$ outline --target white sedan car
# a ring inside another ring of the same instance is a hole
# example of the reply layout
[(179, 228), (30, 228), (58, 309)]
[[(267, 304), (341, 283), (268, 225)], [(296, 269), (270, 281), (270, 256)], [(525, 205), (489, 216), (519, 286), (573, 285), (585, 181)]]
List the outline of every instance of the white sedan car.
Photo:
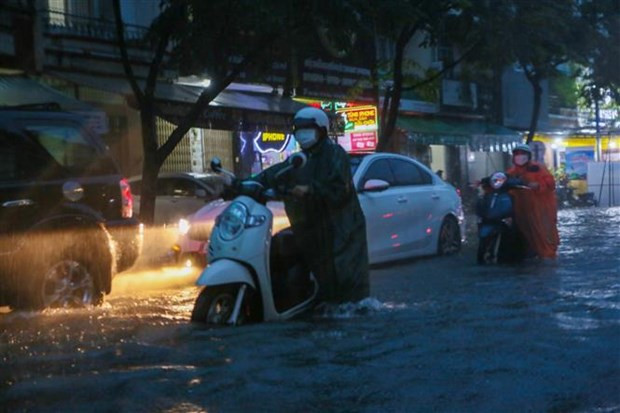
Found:
[[(442, 255), (452, 254), (459, 250), (464, 232), (464, 218), (461, 199), (455, 188), (441, 179), (420, 162), (405, 156), (388, 153), (377, 153), (362, 155), (350, 155), (353, 179), (366, 220), (369, 257), (371, 265), (411, 257), (437, 254)], [(182, 234), (174, 250), (184, 262), (186, 258), (193, 259), (203, 266), (205, 247), (216, 217), (224, 210), (228, 202), (218, 200), (204, 207), (179, 225)], [(272, 202), (267, 205), (274, 213), (274, 232), (289, 225), (282, 202)]]

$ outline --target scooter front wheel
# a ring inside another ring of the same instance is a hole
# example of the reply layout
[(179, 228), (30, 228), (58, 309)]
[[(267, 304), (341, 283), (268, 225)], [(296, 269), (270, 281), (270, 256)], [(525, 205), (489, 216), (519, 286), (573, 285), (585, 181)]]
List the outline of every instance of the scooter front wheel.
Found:
[[(236, 285), (222, 285), (205, 287), (200, 293), (195, 302), (191, 317), (191, 321), (217, 325), (227, 325), (233, 313), (237, 297), (241, 284)], [(236, 322), (237, 325), (247, 323), (250, 319), (251, 314), (250, 312), (251, 308), (249, 304), (250, 290), (245, 295)]]

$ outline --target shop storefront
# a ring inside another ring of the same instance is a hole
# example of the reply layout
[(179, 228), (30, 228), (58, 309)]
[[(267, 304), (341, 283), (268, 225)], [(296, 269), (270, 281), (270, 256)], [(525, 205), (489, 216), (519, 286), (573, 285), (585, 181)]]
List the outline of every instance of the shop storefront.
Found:
[(406, 132), (401, 152), (417, 158), (428, 165), (433, 171), (442, 171), (441, 176), (466, 193), (470, 184), (498, 170), (506, 170), (508, 155), (514, 146), (522, 141), (523, 137), (519, 133), (504, 127), (481, 120), (473, 119), (456, 119), (434, 116), (400, 116), (397, 121), (397, 126)]
[[(577, 135), (557, 134), (540, 134), (535, 136), (534, 141), (544, 144), (544, 160), (547, 165), (552, 168), (558, 168), (563, 167), (572, 179), (585, 179), (583, 163), (596, 161), (596, 152), (597, 142), (595, 136), (582, 134)], [(600, 161), (620, 161), (620, 131), (615, 132), (605, 132), (600, 136), (601, 157)]]
[(539, 134), (535, 136), (533, 145), (540, 157), (555, 175), (560, 184), (568, 185), (574, 189), (576, 194), (591, 192), (594, 180), (599, 184), (600, 179), (594, 176), (589, 176), (589, 171), (601, 169), (605, 170), (605, 164), (620, 162), (620, 131), (604, 131), (600, 136), (599, 142), (600, 148), (600, 159), (597, 160), (597, 140), (595, 135), (589, 134)]

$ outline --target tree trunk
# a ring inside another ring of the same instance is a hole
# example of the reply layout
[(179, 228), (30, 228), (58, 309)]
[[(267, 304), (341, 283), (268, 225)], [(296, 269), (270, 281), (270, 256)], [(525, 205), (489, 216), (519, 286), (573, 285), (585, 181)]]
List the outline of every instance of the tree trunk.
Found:
[(142, 138), (144, 157), (142, 173), (142, 178), (140, 194), (140, 221), (146, 225), (151, 225), (154, 223), (155, 209), (155, 203), (157, 191), (157, 177), (162, 164), (158, 155), (158, 148), (156, 132), (156, 119), (154, 113), (154, 108), (151, 101), (145, 101), (140, 112), (142, 132)]
[(541, 108), (542, 89), (539, 76), (535, 75), (531, 76), (526, 76), (532, 85), (534, 94), (533, 98), (534, 98), (532, 114), (527, 138), (526, 143), (528, 144), (532, 142), (535, 135), (539, 118), (540, 106)]
[[(395, 46), (395, 55), (393, 63), (393, 84), (389, 96), (389, 103), (387, 112), (382, 114), (385, 118), (379, 139), (377, 151), (386, 151), (390, 146), (390, 142), (394, 133), (396, 123), (398, 115), (402, 91), (403, 77), (402, 67), (404, 55), (404, 51), (409, 41), (417, 29), (407, 26), (402, 29)], [(388, 92), (385, 97), (388, 98)]]

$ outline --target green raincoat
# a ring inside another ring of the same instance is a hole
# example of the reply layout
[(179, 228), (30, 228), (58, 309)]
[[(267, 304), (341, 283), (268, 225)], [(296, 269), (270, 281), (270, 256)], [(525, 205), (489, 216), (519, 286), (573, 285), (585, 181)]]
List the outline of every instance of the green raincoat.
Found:
[(276, 187), (283, 182), (289, 190), (296, 185), (309, 185), (309, 193), (302, 199), (289, 196), (284, 197), (285, 209), (298, 245), (304, 253), (305, 260), (319, 281), (319, 300), (334, 303), (357, 301), (369, 296), (369, 280), (368, 259), (365, 221), (352, 180), (348, 155), (344, 149), (327, 139), (324, 139), (307, 152), (308, 161), (304, 167), (287, 173), (276, 182), (275, 175), (286, 163), (276, 164), (253, 178), (268, 187)]

